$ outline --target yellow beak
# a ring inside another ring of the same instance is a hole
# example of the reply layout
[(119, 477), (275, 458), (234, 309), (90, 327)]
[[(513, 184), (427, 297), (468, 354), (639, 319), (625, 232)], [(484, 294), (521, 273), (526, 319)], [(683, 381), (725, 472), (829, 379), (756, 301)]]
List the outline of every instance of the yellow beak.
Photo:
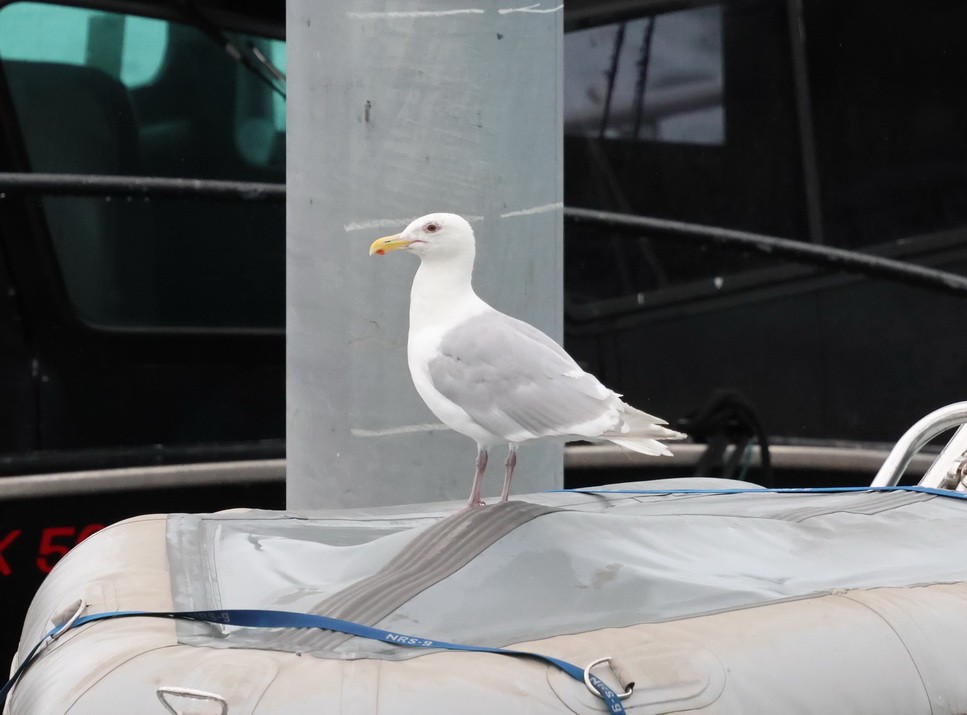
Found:
[(385, 253), (405, 248), (410, 245), (412, 241), (400, 238), (399, 234), (379, 238), (370, 245), (369, 255), (384, 255)]

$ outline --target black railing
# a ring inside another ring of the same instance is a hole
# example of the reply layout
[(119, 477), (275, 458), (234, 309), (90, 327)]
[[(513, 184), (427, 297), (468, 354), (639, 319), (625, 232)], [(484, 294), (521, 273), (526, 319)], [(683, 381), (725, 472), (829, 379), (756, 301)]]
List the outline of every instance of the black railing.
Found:
[(55, 195), (154, 198), (171, 198), (284, 203), (286, 194), (285, 184), (277, 183), (214, 180), (206, 179), (136, 176), (33, 173), (0, 173), (0, 192), (15, 193), (35, 193)]
[[(733, 249), (757, 252), (794, 261), (918, 286), (960, 296), (967, 296), (967, 277), (946, 271), (866, 253), (732, 229), (576, 207), (564, 207), (564, 219), (570, 223), (594, 225), (633, 236), (666, 237), (702, 244), (711, 244)], [(286, 184), (274, 183), (182, 178), (0, 172), (0, 193), (38, 193), (50, 195), (74, 195), (149, 198), (171, 198), (282, 203), (286, 197)]]
[(967, 277), (953, 273), (871, 254), (737, 230), (688, 223), (677, 221), (580, 208), (565, 207), (564, 218), (571, 223), (595, 225), (635, 236), (666, 237), (781, 257), (797, 262), (810, 264), (928, 288), (960, 296), (967, 296)]

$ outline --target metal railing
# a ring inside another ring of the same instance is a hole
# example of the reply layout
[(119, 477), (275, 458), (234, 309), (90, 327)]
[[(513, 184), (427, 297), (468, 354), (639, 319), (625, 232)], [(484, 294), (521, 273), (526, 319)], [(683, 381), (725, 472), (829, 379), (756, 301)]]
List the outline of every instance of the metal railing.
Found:
[(186, 199), (244, 201), (275, 203), (284, 203), (286, 196), (286, 184), (279, 183), (143, 176), (70, 174), (23, 172), (0, 172), (0, 192), (11, 193), (36, 193), (48, 195), (127, 197), (146, 199), (177, 198)]
[(920, 484), (927, 487), (967, 491), (967, 422), (967, 402), (958, 402), (931, 412), (913, 425), (898, 441), (871, 483), (873, 487), (893, 486), (898, 483), (910, 462), (929, 441), (947, 430), (960, 427), (928, 469)]
[(738, 250), (745, 250), (788, 259), (793, 261), (915, 285), (960, 296), (967, 296), (967, 276), (867, 253), (737, 230), (664, 219), (572, 207), (564, 207), (564, 218), (575, 224), (588, 224), (638, 236), (658, 237), (665, 236), (705, 245), (718, 245)]
[[(636, 236), (674, 237), (696, 243), (719, 245), (737, 250), (753, 251), (804, 263), (905, 283), (960, 296), (967, 296), (967, 276), (867, 253), (744, 231), (664, 219), (576, 207), (564, 207), (564, 218), (574, 224), (589, 224)], [(0, 198), (6, 193), (37, 193), (51, 195), (112, 196), (142, 198), (171, 198), (282, 203), (286, 198), (286, 184), (278, 183), (142, 176), (66, 174), (23, 172), (0, 172)]]
[[(273, 458), (169, 465), (95, 469), (0, 477), (0, 501), (146, 490), (173, 489), (236, 484), (284, 484), (287, 463), (284, 458)], [(873, 446), (771, 445), (770, 452), (773, 467), (780, 470), (828, 471), (869, 474), (883, 464), (889, 453), (889, 449)], [(618, 470), (644, 467), (680, 469), (684, 475), (694, 468), (706, 448), (703, 444), (675, 444), (673, 457), (656, 457), (629, 452), (611, 444), (566, 446), (564, 456), (565, 468), (571, 470), (606, 469)], [(935, 460), (936, 454), (919, 453), (911, 456), (905, 467), (908, 474), (925, 474)], [(749, 448), (749, 467), (759, 468), (760, 462), (758, 446)]]

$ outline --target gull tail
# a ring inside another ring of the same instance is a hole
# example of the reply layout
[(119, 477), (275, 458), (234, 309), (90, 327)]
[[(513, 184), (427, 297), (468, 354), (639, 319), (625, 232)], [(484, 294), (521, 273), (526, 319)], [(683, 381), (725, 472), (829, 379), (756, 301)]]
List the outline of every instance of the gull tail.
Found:
[(639, 453), (656, 456), (672, 456), (672, 452), (658, 440), (676, 440), (683, 439), (688, 436), (664, 426), (667, 422), (629, 406), (624, 405), (622, 425), (619, 430), (604, 433), (601, 437), (622, 447)]

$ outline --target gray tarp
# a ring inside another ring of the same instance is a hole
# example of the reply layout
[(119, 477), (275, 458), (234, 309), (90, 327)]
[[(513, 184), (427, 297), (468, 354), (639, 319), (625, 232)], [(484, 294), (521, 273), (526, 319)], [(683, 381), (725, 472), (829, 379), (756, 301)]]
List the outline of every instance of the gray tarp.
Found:
[[(739, 494), (609, 495), (552, 492), (442, 520), (443, 512), (431, 505), (291, 514), (252, 511), (206, 515), (171, 515), (166, 528), (175, 609), (261, 608), (320, 613), (426, 638), (496, 646), (562, 634), (681, 618), (849, 589), (967, 581), (967, 509), (966, 501), (912, 492), (785, 494), (764, 492)], [(251, 646), (339, 657), (402, 658), (418, 654), (379, 642), (322, 633), (235, 629), (228, 641), (211, 626), (179, 624), (180, 640), (196, 645)], [(720, 480), (675, 480), (675, 487), (737, 486)], [(647, 482), (639, 488), (663, 488), (663, 482)]]

